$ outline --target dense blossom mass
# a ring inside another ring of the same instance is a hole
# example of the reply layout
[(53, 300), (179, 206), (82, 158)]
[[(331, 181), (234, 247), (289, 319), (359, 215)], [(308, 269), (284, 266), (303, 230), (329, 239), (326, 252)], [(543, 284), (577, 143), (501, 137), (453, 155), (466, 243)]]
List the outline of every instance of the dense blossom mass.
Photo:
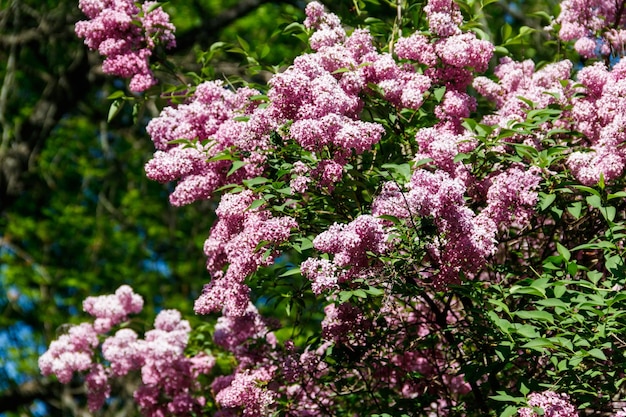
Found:
[(90, 49), (98, 51), (105, 59), (103, 63), (103, 71), (108, 74), (115, 75), (125, 78), (130, 78), (130, 90), (138, 92), (144, 91), (156, 84), (157, 81), (150, 67), (150, 59), (157, 43), (166, 48), (172, 48), (176, 45), (174, 35), (175, 27), (169, 22), (169, 16), (159, 7), (157, 2), (146, 2), (139, 7), (131, 0), (79, 0), (79, 6), (83, 12), (90, 20), (77, 22), (76, 27), (76, 32), (78, 36), (85, 39), (85, 43)]
[[(61, 336), (40, 359), (39, 364), (43, 374), (55, 374), (61, 382), (70, 383), (74, 371), (87, 371), (86, 380), (89, 409), (93, 412), (101, 408), (111, 393), (111, 381), (124, 376), (133, 371), (140, 371), (142, 384), (134, 392), (135, 399), (146, 416), (185, 415), (205, 405), (205, 398), (197, 393), (199, 386), (197, 380), (199, 374), (208, 374), (216, 362), (212, 356), (201, 353), (192, 358), (187, 358), (184, 354), (191, 328), (177, 310), (163, 310), (156, 317), (153, 330), (146, 332), (143, 339), (131, 328), (121, 328), (112, 335), (108, 335), (111, 329), (128, 320), (130, 314), (139, 313), (143, 307), (143, 298), (135, 293), (126, 285), (119, 288), (115, 294), (88, 298), (84, 302), (84, 310), (97, 318), (93, 324), (85, 323), (71, 327), (66, 335)], [(101, 358), (105, 360), (104, 366), (98, 354), (98, 347), (101, 352)], [(99, 324), (104, 320), (105, 326)]]
[[(198, 291), (193, 310), (200, 315), (220, 314), (211, 330), (212, 345), (201, 328), (202, 349), (190, 344), (191, 325), (175, 310), (160, 310), (152, 329), (142, 334), (127, 323), (143, 309), (143, 299), (126, 285), (111, 295), (86, 298), (82, 308), (96, 320), (68, 328), (39, 360), (41, 371), (68, 384), (77, 372), (85, 376), (90, 411), (99, 410), (114, 395), (112, 382), (135, 371), (142, 381), (133, 396), (146, 417), (213, 415), (218, 417), (279, 415), (312, 417), (334, 415), (487, 415), (498, 398), (518, 405), (505, 407), (503, 415), (577, 417), (576, 402), (609, 414), (622, 387), (611, 380), (623, 371), (622, 318), (624, 256), (622, 223), (626, 153), (626, 63), (618, 60), (624, 53), (624, 2), (564, 0), (551, 28), (590, 64), (561, 59), (538, 68), (534, 62), (501, 55), (481, 30), (468, 30), (459, 5), (451, 0), (429, 0), (419, 12), (421, 29), (396, 31), (385, 45), (366, 27), (349, 30), (319, 2), (308, 3), (302, 30), (308, 35), (310, 49), (258, 90), (211, 80), (188, 86), (146, 126), (156, 150), (144, 167), (149, 178), (163, 183), (176, 182), (169, 201), (178, 206), (209, 199), (217, 217), (203, 246), (210, 282)], [(157, 45), (174, 46), (173, 27), (157, 3), (136, 4), (125, 0), (80, 0), (80, 7), (90, 20), (77, 23), (76, 32), (105, 57), (104, 72), (131, 79), (130, 90), (144, 91), (157, 83), (149, 61)], [(611, 369), (610, 378), (595, 369), (598, 360)], [(593, 384), (617, 390), (611, 397)], [(403, 8), (398, 4), (396, 25), (401, 25)], [(527, 393), (529, 386), (555, 389)], [(506, 391), (525, 393), (522, 397), (505, 396)], [(575, 323), (594, 323), (584, 329)]]
[(623, 2), (607, 0), (563, 0), (561, 4), (561, 12), (555, 23), (560, 25), (558, 36), (565, 41), (575, 41), (574, 47), (581, 56), (587, 58), (612, 55), (617, 56), (623, 55), (626, 45), (626, 32), (624, 28), (626, 17), (623, 13), (624, 6)]
[(521, 408), (518, 412), (520, 417), (537, 417), (541, 415), (548, 417), (577, 417), (578, 414), (574, 406), (570, 403), (568, 394), (560, 394), (550, 391), (545, 391), (540, 393), (530, 393), (528, 400), (528, 405), (532, 407), (536, 407), (541, 409), (541, 412), (534, 411), (533, 408), (527, 407)]

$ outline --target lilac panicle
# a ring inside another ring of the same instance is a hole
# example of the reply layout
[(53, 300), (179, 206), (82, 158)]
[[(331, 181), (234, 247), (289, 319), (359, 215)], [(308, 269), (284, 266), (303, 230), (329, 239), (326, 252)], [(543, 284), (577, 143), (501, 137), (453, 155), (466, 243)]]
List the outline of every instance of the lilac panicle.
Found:
[[(578, 417), (578, 414), (573, 404), (571, 403), (568, 395), (563, 393), (559, 394), (552, 391), (545, 391), (540, 393), (531, 393), (528, 397), (528, 405), (532, 407), (540, 407), (543, 411), (543, 416), (548, 417)], [(535, 412), (531, 407), (519, 408), (518, 413), (520, 417), (539, 417), (539, 414)]]
[[(123, 328), (110, 337), (105, 334), (114, 326), (127, 319), (128, 314), (141, 312), (144, 300), (134, 293), (130, 287), (125, 285), (119, 288), (115, 294), (88, 298), (84, 302), (85, 310), (96, 317), (96, 322), (107, 319), (106, 327), (100, 326), (97, 332), (91, 324), (85, 323), (70, 328), (69, 332), (51, 343), (49, 349), (38, 359), (42, 375), (55, 374), (61, 383), (69, 383), (76, 372), (86, 373), (85, 378), (89, 410), (94, 412), (102, 408), (111, 394), (112, 381), (135, 371), (141, 372), (142, 384), (134, 391), (134, 396), (144, 416), (185, 415), (199, 412), (207, 400), (199, 392), (198, 376), (210, 372), (215, 363), (215, 358), (202, 352), (190, 358), (184, 355), (191, 329), (188, 321), (182, 320), (180, 312), (173, 310), (162, 310), (156, 317), (153, 329), (148, 331), (142, 340), (133, 329)], [(96, 349), (100, 346), (103, 361), (99, 360)], [(169, 397), (172, 401), (162, 401)]]
[(162, 45), (166, 48), (173, 48), (175, 44), (174, 32), (176, 28), (169, 22), (169, 17), (160, 7), (152, 8), (157, 2), (146, 2), (139, 7), (131, 0), (79, 0), (79, 6), (83, 12), (90, 20), (76, 22), (75, 30), (78, 36), (85, 39), (85, 43), (91, 50), (96, 50), (105, 57), (102, 68), (105, 73), (131, 79), (129, 87), (131, 91), (140, 92), (144, 91), (158, 83), (150, 67), (150, 58), (157, 44)]
[[(218, 217), (204, 246), (204, 251), (207, 257), (207, 268), (213, 278), (210, 284), (206, 285), (202, 294), (195, 303), (194, 311), (199, 314), (206, 314), (224, 309), (230, 315), (244, 315), (248, 305), (248, 288), (244, 282), (246, 278), (260, 267), (270, 265), (278, 251), (272, 251), (267, 255), (256, 247), (263, 241), (270, 245), (278, 245), (288, 240), (292, 229), (297, 228), (298, 224), (294, 219), (286, 216), (280, 217), (273, 217), (268, 210), (261, 207), (249, 209), (250, 205), (258, 199), (249, 189), (240, 193), (224, 195), (216, 211)], [(223, 269), (227, 264), (229, 268), (223, 273)]]

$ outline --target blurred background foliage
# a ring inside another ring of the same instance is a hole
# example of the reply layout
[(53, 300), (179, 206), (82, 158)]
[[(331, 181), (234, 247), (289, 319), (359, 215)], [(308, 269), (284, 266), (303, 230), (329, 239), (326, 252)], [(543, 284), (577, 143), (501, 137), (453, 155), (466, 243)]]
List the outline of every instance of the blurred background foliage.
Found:
[[(207, 202), (177, 209), (168, 205), (168, 186), (146, 180), (143, 167), (154, 151), (144, 125), (167, 103), (157, 97), (147, 97), (142, 108), (135, 114), (127, 107), (110, 123), (106, 123), (111, 93), (125, 87), (124, 82), (102, 75), (99, 56), (88, 51), (74, 33), (73, 24), (83, 18), (76, 0), (0, 0), (0, 289), (0, 415), (85, 415), (85, 407), (78, 399), (79, 385), (64, 387), (38, 374), (37, 357), (64, 328), (69, 316), (80, 322), (82, 300), (87, 296), (110, 293), (126, 282), (147, 300), (142, 318), (149, 321), (160, 308), (176, 308), (198, 325), (201, 320), (192, 313), (193, 302), (208, 279), (201, 248), (213, 221), (213, 203)], [(270, 74), (307, 49), (303, 40), (282, 31), (290, 22), (303, 22), (306, 1), (230, 0), (175, 0), (164, 5), (177, 28), (177, 46), (172, 61), (180, 64), (184, 71), (198, 71), (217, 78), (243, 76), (242, 62), (250, 64), (234, 47), (244, 49), (259, 60), (256, 82), (266, 80)], [(478, 16), (473, 24), (496, 43), (538, 62), (552, 61), (550, 40), (539, 32), (558, 11), (555, 0), (496, 1), (485, 9), (490, 15)], [(396, 16), (395, 4), (382, 0), (326, 1), (326, 6), (354, 27), (366, 23), (382, 44), (387, 41)], [(418, 21), (422, 3), (408, 2), (404, 32), (412, 31), (411, 20)], [(211, 45), (218, 41), (233, 44), (215, 50), (210, 66), (201, 67)], [(470, 13), (481, 8), (466, 0), (462, 7)], [(519, 36), (522, 25), (533, 29)], [(529, 45), (547, 45), (543, 50)], [(114, 413), (117, 407), (109, 407), (107, 412)]]

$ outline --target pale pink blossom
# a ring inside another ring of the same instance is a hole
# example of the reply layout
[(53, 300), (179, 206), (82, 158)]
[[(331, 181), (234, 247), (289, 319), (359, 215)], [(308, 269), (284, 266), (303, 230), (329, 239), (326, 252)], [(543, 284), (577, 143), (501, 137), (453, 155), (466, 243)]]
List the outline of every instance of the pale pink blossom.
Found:
[[(568, 395), (563, 393), (559, 394), (552, 391), (545, 391), (540, 393), (531, 393), (528, 397), (528, 405), (532, 407), (540, 407), (543, 411), (543, 416), (548, 417), (578, 417), (578, 414), (573, 404), (571, 403)], [(526, 407), (518, 409), (519, 417), (539, 417), (538, 413), (534, 412), (532, 408)]]
[(141, 9), (131, 0), (80, 0), (78, 5), (90, 20), (77, 22), (75, 28), (78, 36), (85, 39), (85, 43), (91, 50), (98, 50), (101, 55), (105, 56), (102, 68), (105, 73), (131, 79), (130, 84), (131, 91), (142, 92), (158, 83), (150, 67), (150, 59), (157, 44), (169, 49), (175, 47), (174, 26), (170, 23), (168, 15), (159, 7), (154, 8), (155, 2), (147, 2), (141, 5)]

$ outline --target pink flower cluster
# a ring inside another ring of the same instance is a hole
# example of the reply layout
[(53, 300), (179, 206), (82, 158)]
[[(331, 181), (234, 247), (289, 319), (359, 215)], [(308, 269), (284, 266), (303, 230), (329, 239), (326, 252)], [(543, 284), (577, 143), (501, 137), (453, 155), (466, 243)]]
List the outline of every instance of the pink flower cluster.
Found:
[(99, 345), (98, 335), (106, 333), (114, 326), (126, 321), (129, 314), (139, 313), (143, 307), (143, 298), (133, 292), (131, 287), (124, 285), (117, 289), (115, 294), (97, 297), (89, 297), (83, 301), (83, 310), (96, 318), (94, 324), (83, 323), (78, 326), (71, 327), (68, 333), (60, 336), (58, 340), (52, 342), (47, 352), (40, 357), (39, 364), (41, 370), (44, 375), (55, 374), (62, 383), (69, 383), (75, 371), (86, 371), (92, 367), (94, 351)]
[(370, 215), (361, 215), (349, 224), (334, 224), (326, 231), (318, 235), (313, 242), (315, 248), (319, 251), (334, 255), (332, 261), (321, 258), (309, 258), (301, 264), (302, 274), (311, 280), (313, 292), (319, 294), (328, 289), (337, 289), (339, 283), (348, 281), (360, 275), (367, 274), (372, 261), (367, 252), (379, 255), (384, 253), (389, 249), (388, 234), (384, 228), (382, 220)]
[(474, 79), (473, 86), (478, 92), (496, 103), (498, 109), (495, 113), (484, 118), (483, 123), (507, 128), (511, 122), (524, 121), (526, 117), (526, 113), (531, 107), (520, 97), (533, 102), (535, 108), (544, 108), (554, 104), (566, 104), (575, 91), (568, 84), (564, 86), (561, 81), (570, 79), (573, 64), (567, 60), (551, 64), (535, 72), (535, 65), (530, 59), (523, 62), (518, 62), (506, 57), (501, 59), (499, 65), (495, 68), (494, 73), (499, 79), (497, 83), (485, 77), (479, 76)]
[[(188, 321), (182, 320), (179, 312), (175, 310), (163, 310), (156, 317), (153, 330), (147, 331), (143, 341), (139, 341), (134, 345), (130, 343), (124, 346), (119, 350), (115, 343), (107, 347), (106, 354), (110, 357), (127, 358), (135, 350), (135, 356), (141, 366), (142, 384), (134, 394), (135, 399), (140, 406), (144, 415), (158, 417), (165, 415), (186, 415), (199, 412), (205, 404), (206, 400), (197, 379), (199, 375), (209, 373), (215, 364), (215, 360), (212, 356), (202, 353), (190, 358), (186, 357), (184, 353), (191, 330)], [(103, 356), (105, 351), (103, 343)]]
[[(379, 142), (385, 131), (378, 123), (359, 120), (359, 114), (364, 104), (363, 95), (375, 93), (368, 87), (375, 84), (383, 96), (396, 106), (417, 109), (422, 105), (425, 94), (431, 85), (430, 79), (410, 66), (399, 66), (391, 55), (378, 53), (374, 47), (372, 37), (367, 30), (357, 29), (348, 37), (335, 14), (325, 12), (321, 4), (313, 2), (308, 5), (305, 26), (315, 30), (310, 39), (311, 47), (317, 52), (297, 57), (292, 65), (285, 71), (272, 77), (268, 94), (276, 121), (282, 123), (288, 122), (288, 137), (300, 145), (304, 150), (322, 155), (319, 165), (309, 173), (310, 177), (318, 186), (332, 189), (334, 184), (342, 178), (344, 165), (352, 153), (361, 154)], [(305, 180), (301, 177), (295, 187), (303, 187)], [(330, 154), (331, 159), (322, 159)]]
[[(581, 69), (577, 75), (579, 85), (561, 82), (569, 79), (572, 71), (572, 62), (561, 61), (547, 66), (536, 72), (532, 61), (518, 62), (505, 58), (495, 70), (495, 74), (499, 79), (498, 83), (483, 77), (477, 77), (473, 85), (479, 93), (496, 102), (498, 108), (495, 114), (485, 117), (483, 123), (505, 128), (510, 126), (512, 122), (525, 120), (529, 105), (518, 97), (533, 101), (535, 109), (542, 109), (555, 104), (566, 109), (564, 116), (553, 122), (546, 122), (539, 128), (546, 133), (555, 128), (563, 128), (582, 133), (585, 138), (575, 143), (577, 146), (567, 159), (567, 166), (578, 181), (585, 185), (595, 185), (603, 177), (604, 181), (610, 182), (623, 174), (626, 163), (626, 153), (623, 147), (626, 137), (626, 119), (619, 110), (626, 105), (626, 64), (618, 63), (610, 71), (602, 62)], [(533, 136), (521, 135), (509, 138), (541, 149), (541, 133)]]
[(408, 193), (403, 193), (396, 183), (386, 183), (382, 193), (373, 201), (372, 212), (375, 216), (390, 215), (401, 219), (415, 216), (432, 218), (439, 231), (430, 245), (430, 254), (434, 262), (433, 267), (440, 271), (436, 275), (433, 284), (439, 286), (459, 281), (459, 273), (462, 269), (465, 274), (471, 274), (484, 264), (486, 257), (495, 252), (495, 242), (496, 224), (487, 218), (477, 217), (466, 205), (463, 198), (467, 188), (460, 179), (452, 177), (444, 171), (431, 172), (420, 168), (414, 172), (408, 187)]
[(277, 343), (276, 338), (269, 328), (270, 323), (261, 317), (256, 308), (250, 302), (242, 316), (223, 316), (219, 318), (215, 328), (214, 337), (215, 343), (235, 355), (238, 364), (233, 374), (217, 377), (212, 384), (212, 389), (215, 394), (215, 401), (223, 408), (218, 415), (222, 416), (239, 415), (238, 410), (242, 411), (244, 416), (259, 417), (268, 415), (268, 409), (274, 402), (277, 396), (276, 391), (266, 386), (275, 379), (276, 367), (271, 364), (271, 359), (274, 354)]
[[(256, 177), (262, 173), (265, 161), (264, 151), (269, 147), (268, 130), (272, 125), (265, 122), (265, 112), (248, 99), (258, 92), (248, 88), (241, 88), (235, 93), (226, 88), (221, 81), (212, 81), (198, 85), (189, 101), (176, 107), (166, 107), (157, 118), (151, 120), (146, 128), (157, 149), (153, 159), (146, 164), (145, 168), (148, 177), (159, 182), (179, 181), (175, 189), (170, 196), (170, 203), (178, 206), (188, 204), (194, 201), (210, 198), (215, 189), (227, 183), (237, 183), (244, 179)], [(209, 160), (227, 149), (231, 153), (248, 153), (242, 160), (247, 163), (229, 176), (233, 161), (226, 159)], [(172, 144), (172, 140), (187, 139), (189, 144)], [(235, 120), (237, 116), (250, 117), (248, 121)]]
[(304, 22), (304, 26), (309, 29), (315, 29), (309, 40), (311, 48), (316, 51), (321, 49), (326, 46), (331, 46), (344, 41), (346, 37), (345, 31), (342, 27), (340, 20), (336, 15), (325, 12), (324, 7), (321, 3), (314, 2), (307, 4), (306, 14), (307, 16)]
[[(514, 225), (520, 227), (526, 224), (534, 210), (537, 202), (537, 190), (540, 180), (540, 171), (536, 168), (524, 169), (515, 166), (494, 174), (484, 185), (486, 192), (486, 207), (478, 214), (468, 207), (464, 199), (468, 192), (466, 184), (469, 177), (461, 164), (454, 165), (451, 158), (459, 142), (455, 141), (453, 135), (447, 137), (443, 135), (437, 140), (448, 145), (448, 150), (442, 154), (439, 149), (428, 146), (424, 147), (426, 152), (436, 151), (433, 160), (443, 165), (443, 169), (433, 172), (423, 169), (416, 169), (408, 186), (408, 192), (404, 192), (395, 182), (387, 182), (372, 204), (372, 212), (374, 216), (390, 215), (404, 220), (416, 216), (432, 219), (438, 231), (429, 245), (430, 256), (433, 262), (431, 266), (438, 270), (433, 282), (437, 286), (459, 282), (461, 272), (470, 278), (496, 250), (498, 228), (508, 228)], [(431, 145), (437, 141), (428, 131), (426, 135), (433, 138)], [(418, 159), (432, 154), (427, 153), (418, 155)]]
[(166, 48), (171, 48), (175, 46), (174, 32), (176, 28), (169, 22), (169, 16), (159, 7), (154, 8), (155, 2), (146, 2), (139, 8), (133, 0), (80, 0), (78, 5), (90, 20), (77, 22), (75, 27), (77, 36), (85, 39), (85, 43), (91, 50), (97, 50), (102, 55), (106, 57), (103, 63), (103, 69), (105, 73), (131, 79), (130, 84), (130, 91), (140, 92), (146, 90), (157, 83), (151, 70), (149, 60), (157, 44), (162, 45)]
[[(216, 211), (218, 219), (212, 228), (210, 236), (205, 242), (204, 251), (207, 256), (207, 267), (213, 279), (204, 289), (203, 293), (196, 301), (194, 309), (199, 315), (222, 310), (225, 314), (237, 316), (245, 314), (249, 301), (249, 289), (244, 282), (247, 277), (261, 266), (270, 265), (277, 252), (272, 245), (278, 245), (288, 240), (292, 229), (299, 227), (297, 222), (289, 217), (273, 217), (268, 210), (260, 208), (250, 209), (250, 205), (258, 198), (249, 189), (237, 194), (228, 194), (223, 197)], [(266, 246), (270, 247), (271, 253), (265, 254)]]
[(367, 335), (373, 328), (371, 320), (367, 318), (359, 308), (347, 302), (338, 305), (334, 304), (327, 305), (324, 309), (325, 316), (321, 325), (323, 338), (339, 345), (346, 344), (355, 347), (359, 346), (364, 348), (367, 344)]
[(258, 347), (246, 343), (250, 340), (258, 341), (261, 340), (267, 343), (268, 346), (275, 347), (277, 342), (275, 336), (270, 330), (272, 323), (262, 317), (254, 305), (249, 303), (243, 315), (237, 316), (223, 316), (218, 319), (213, 336), (215, 343), (235, 355), (238, 360), (241, 367), (246, 367), (255, 363), (254, 360), (262, 351)]
[(467, 118), (476, 107), (476, 100), (466, 92), (466, 87), (470, 84), (473, 77), (473, 72), (484, 72), (487, 68), (494, 51), (494, 46), (488, 41), (479, 40), (473, 32), (464, 32), (460, 29), (463, 19), (458, 6), (455, 2), (447, 0), (432, 0), (424, 7), (434, 39), (417, 32), (408, 37), (400, 38), (395, 45), (395, 52), (398, 58), (414, 61), (423, 66), (424, 75), (434, 84), (439, 84), (446, 87), (446, 91), (442, 103), (436, 107), (435, 114), (441, 121), (450, 124), (449, 128), (456, 133), (460, 132), (460, 126), (462, 118)]
[[(259, 387), (262, 385), (271, 382), (274, 376), (271, 368), (265, 367), (261, 367), (253, 370), (245, 370), (228, 377), (215, 379), (219, 384), (214, 383), (213, 388), (217, 393), (215, 397), (216, 402), (226, 408), (220, 412), (219, 416), (234, 416), (237, 409), (243, 409), (242, 415), (248, 417), (259, 417), (268, 416), (267, 411), (270, 405), (272, 405), (276, 397), (275, 392)], [(228, 385), (223, 387), (219, 386), (227, 381)]]
[(578, 80), (586, 89), (585, 97), (574, 97), (572, 113), (574, 124), (573, 128), (584, 134), (590, 146), (572, 153), (569, 157), (567, 163), (573, 174), (583, 185), (596, 185), (602, 176), (605, 182), (609, 182), (623, 175), (626, 164), (626, 151), (624, 147), (626, 140), (626, 117), (621, 110), (626, 106), (626, 63), (620, 62), (610, 71), (601, 63), (582, 69), (578, 75)]
[(559, 394), (552, 391), (546, 391), (539, 393), (532, 393), (528, 395), (528, 407), (521, 408), (517, 411), (520, 417), (539, 417), (539, 414), (530, 407), (540, 407), (543, 411), (542, 415), (546, 417), (578, 417), (578, 414), (573, 404), (571, 403), (567, 394)]
[(447, 37), (460, 34), (461, 32), (459, 27), (464, 21), (458, 6), (454, 1), (448, 0), (430, 0), (424, 8), (429, 23), (429, 27), (432, 32), (438, 36), (443, 37)]
[(101, 345), (102, 358), (107, 367), (98, 361), (96, 350), (100, 344), (98, 334), (103, 335), (126, 318), (128, 314), (141, 312), (144, 300), (127, 286), (122, 286), (112, 295), (86, 298), (83, 309), (96, 317), (96, 322), (106, 319), (106, 326), (85, 323), (71, 327), (67, 334), (52, 342), (48, 350), (40, 357), (39, 366), (44, 375), (55, 374), (61, 383), (69, 383), (75, 372), (88, 372), (85, 378), (89, 409), (93, 412), (101, 408), (111, 393), (111, 380), (125, 376), (132, 371), (140, 371), (142, 383), (134, 393), (135, 398), (145, 416), (183, 415), (199, 411), (205, 403), (205, 398), (195, 392), (199, 389), (197, 381), (198, 375), (209, 373), (215, 362), (214, 357), (201, 353), (190, 359), (184, 355), (190, 330), (189, 323), (175, 310), (163, 310), (156, 317), (153, 330), (146, 332), (144, 339), (140, 339), (135, 331), (128, 328), (119, 329), (113, 336), (105, 337)]
[(539, 167), (532, 167), (525, 169), (520, 163), (520, 167), (515, 165), (504, 171), (494, 174), (488, 179), (489, 187), (487, 193), (487, 206), (479, 215), (489, 219), (501, 228), (507, 229), (514, 225), (521, 227), (527, 224), (531, 216), (535, 213), (535, 209), (538, 199), (537, 191), (541, 179)]
[(93, 363), (92, 357), (95, 349), (99, 344), (97, 333), (90, 324), (84, 323), (78, 326), (74, 326), (70, 328), (68, 333), (61, 336), (50, 344), (49, 348), (39, 359), (39, 366), (43, 375), (56, 375), (60, 382), (66, 384), (70, 382), (74, 373), (90, 369)]
[(462, 271), (469, 276), (484, 264), (486, 258), (495, 252), (495, 240), (496, 224), (490, 219), (482, 216), (477, 217), (471, 209), (466, 206), (464, 199), (466, 188), (461, 179), (452, 177), (443, 171), (431, 172), (419, 168), (414, 173), (411, 179), (407, 196), (409, 211), (419, 216), (425, 216), (433, 219), (439, 231), (439, 235), (435, 237), (430, 249), (431, 255), (434, 261), (434, 267), (440, 271), (434, 282), (435, 286), (459, 282), (459, 273)]
[(94, 324), (94, 328), (99, 334), (107, 333), (113, 327), (127, 320), (129, 315), (139, 313), (143, 308), (143, 298), (139, 295), (134, 293), (131, 287), (127, 285), (123, 285), (116, 290), (115, 294), (95, 297), (88, 297), (83, 302), (83, 310), (96, 318)]
[(560, 5), (562, 10), (554, 23), (560, 24), (558, 36), (562, 41), (575, 41), (574, 48), (582, 56), (586, 58), (593, 58), (612, 54), (616, 56), (623, 56), (626, 45), (626, 32), (624, 28), (626, 24), (626, 17), (619, 1), (607, 0), (563, 0)]

